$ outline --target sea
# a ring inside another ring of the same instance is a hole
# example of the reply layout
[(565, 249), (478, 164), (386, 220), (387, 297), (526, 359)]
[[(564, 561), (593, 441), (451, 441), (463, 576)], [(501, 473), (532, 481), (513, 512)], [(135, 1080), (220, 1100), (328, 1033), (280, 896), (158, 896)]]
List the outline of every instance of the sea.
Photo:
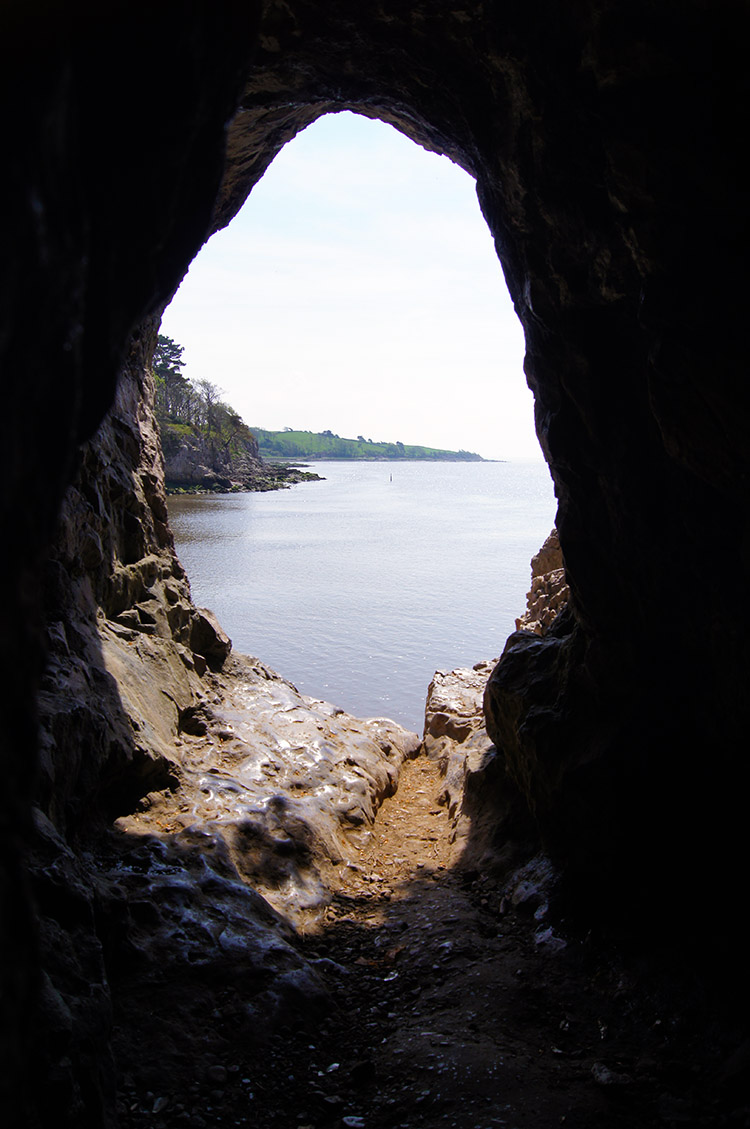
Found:
[(547, 464), (530, 460), (501, 462), (327, 461), (308, 465), (324, 479), (273, 492), (169, 497), (169, 513), (178, 555), (189, 576), (195, 603), (213, 609), (239, 652), (253, 655), (294, 683), (302, 693), (329, 701), (359, 717), (386, 716), (421, 734), (427, 688), (435, 671), (467, 666), (499, 656), (523, 609), (530, 584), (530, 560), (554, 525), (556, 505)]

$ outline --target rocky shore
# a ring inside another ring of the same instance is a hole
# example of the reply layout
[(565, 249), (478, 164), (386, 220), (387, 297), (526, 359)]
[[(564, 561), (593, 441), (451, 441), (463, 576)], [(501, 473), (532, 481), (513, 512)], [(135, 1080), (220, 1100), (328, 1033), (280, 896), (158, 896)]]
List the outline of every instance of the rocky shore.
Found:
[(202, 440), (194, 434), (185, 434), (185, 429), (161, 427), (161, 444), (164, 457), (164, 473), (166, 494), (187, 494), (241, 492), (261, 492), (282, 489), (301, 482), (320, 480), (321, 476), (289, 462), (268, 462), (260, 455), (257, 442), (254, 437), (244, 442), (240, 453), (230, 453), (215, 444)]

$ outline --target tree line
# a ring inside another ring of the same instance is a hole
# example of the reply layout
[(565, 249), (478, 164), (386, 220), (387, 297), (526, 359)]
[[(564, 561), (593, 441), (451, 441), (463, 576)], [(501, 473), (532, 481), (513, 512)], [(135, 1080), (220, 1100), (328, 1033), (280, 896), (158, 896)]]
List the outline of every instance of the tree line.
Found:
[(222, 399), (223, 389), (206, 379), (194, 380), (186, 377), (183, 371), (185, 364), (183, 357), (184, 348), (168, 336), (159, 334), (152, 365), (156, 388), (155, 411), (164, 438), (170, 434), (190, 432), (228, 457), (239, 452), (238, 448), (255, 443), (253, 434), (236, 411)]
[(254, 427), (254, 434), (258, 442), (262, 457), (302, 458), (381, 459), (388, 460), (481, 461), (481, 457), (477, 454), (462, 450), (456, 451), (430, 448), (416, 445), (406, 445), (402, 442), (373, 441), (360, 435), (356, 440), (343, 438), (329, 430), (317, 433), (286, 428), (281, 433)]

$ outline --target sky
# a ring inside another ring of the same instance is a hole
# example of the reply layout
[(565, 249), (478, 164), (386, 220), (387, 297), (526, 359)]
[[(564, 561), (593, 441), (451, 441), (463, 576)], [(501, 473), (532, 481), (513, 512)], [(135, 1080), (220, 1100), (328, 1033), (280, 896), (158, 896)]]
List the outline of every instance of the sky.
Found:
[(285, 146), (229, 226), (212, 237), (197, 256), (163, 319), (161, 331), (184, 346), (185, 376), (212, 381), (251, 428), (331, 430), (338, 435), (474, 451), (489, 459), (542, 458), (534, 431), (532, 398), (523, 375), (523, 333), (511, 303), (490, 234), (479, 208), (473, 178), (445, 157), (429, 153), (388, 125), (346, 112), (321, 118)]

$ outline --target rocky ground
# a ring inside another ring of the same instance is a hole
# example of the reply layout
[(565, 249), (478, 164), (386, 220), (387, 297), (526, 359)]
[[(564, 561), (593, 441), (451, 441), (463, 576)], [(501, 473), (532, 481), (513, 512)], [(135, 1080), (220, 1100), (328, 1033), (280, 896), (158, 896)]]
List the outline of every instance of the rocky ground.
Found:
[[(467, 867), (456, 786), (461, 743), (476, 752), (482, 741), (481, 720), (466, 720), (481, 694), (482, 671), (436, 676), (428, 708), (428, 731), (443, 733), (425, 746), (433, 752), (404, 760), (397, 792), (381, 786), (376, 817), (351, 820), (327, 867), (315, 870), (318, 897), (301, 898), (300, 867), (290, 866), (284, 882), (264, 884), (276, 911), (244, 888), (245, 911), (230, 864), (222, 881), (213, 862), (203, 892), (220, 927), (221, 960), (207, 958), (199, 933), (212, 927), (191, 893), (181, 908), (182, 937), (190, 914), (196, 933), (178, 961), (171, 952), (148, 964), (123, 958), (112, 972), (120, 1079), (119, 1122), (129, 1129), (248, 1125), (258, 1129), (475, 1129), (570, 1126), (582, 1129), (748, 1124), (743, 1093), (731, 1091), (732, 1065), (722, 1067), (730, 1085), (719, 1103), (714, 1084), (728, 1048), (713, 1035), (695, 989), (649, 970), (552, 920), (549, 902), (555, 872), (539, 855), (504, 882)], [(140, 848), (143, 873), (160, 874), (166, 901), (184, 889), (185, 841), (179, 849), (166, 799), (158, 797), (119, 832), (130, 837), (129, 871)], [(144, 901), (145, 928), (155, 935), (153, 899)]]

